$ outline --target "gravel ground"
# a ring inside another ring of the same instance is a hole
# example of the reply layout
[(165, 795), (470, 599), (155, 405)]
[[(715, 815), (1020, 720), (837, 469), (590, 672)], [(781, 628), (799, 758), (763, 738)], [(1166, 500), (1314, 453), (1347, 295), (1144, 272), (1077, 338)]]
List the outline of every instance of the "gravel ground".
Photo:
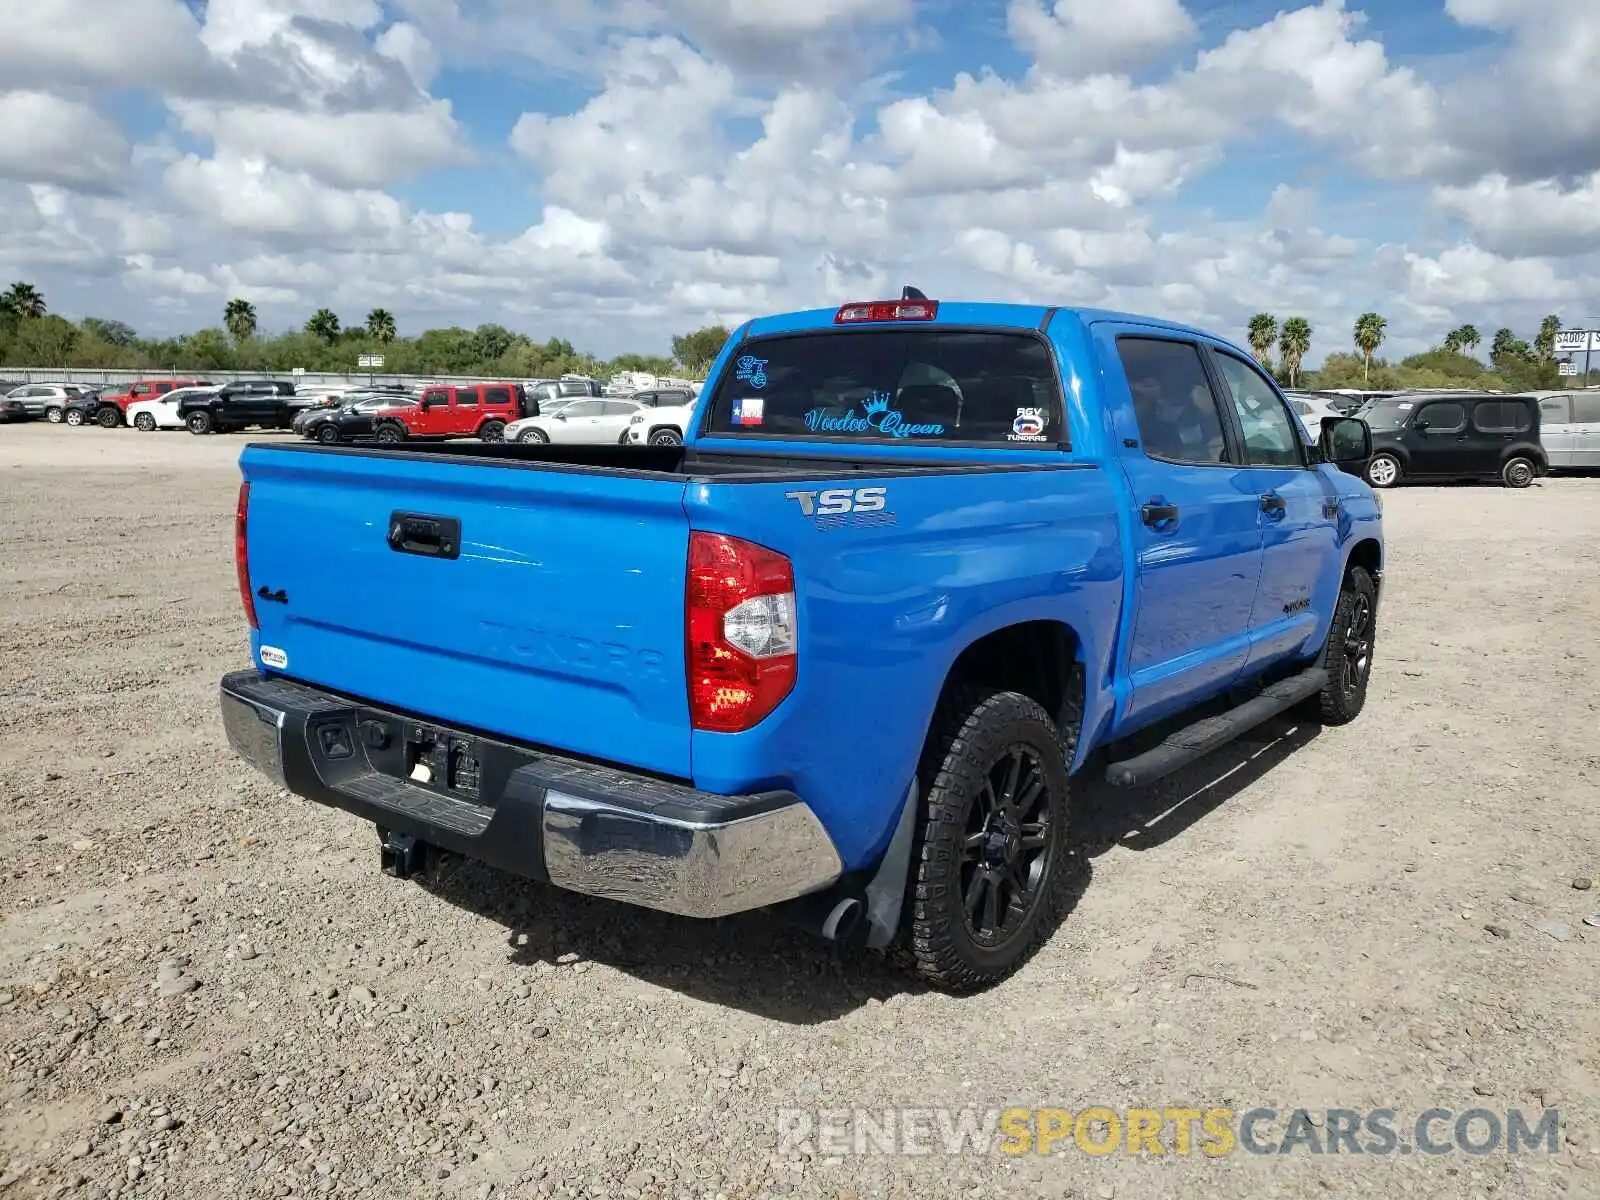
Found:
[[(1325, 733), (1278, 723), (1161, 787), (1127, 795), (1084, 783), (1077, 796), (1090, 853), (1077, 907), (1025, 971), (990, 993), (961, 1000), (919, 990), (882, 959), (834, 954), (760, 916), (702, 925), (576, 897), (457, 863), (425, 886), (381, 876), (371, 827), (281, 793), (229, 754), (215, 712), (216, 679), (248, 661), (231, 560), (238, 438), (25, 426), (0, 428), (0, 1045), (0, 1196), (656, 1197), (867, 1196), (1600, 1196), (1600, 930), (1582, 922), (1600, 907), (1600, 822), (1596, 816), (1600, 480), (1559, 478), (1522, 493), (1486, 487), (1404, 489), (1386, 497), (1391, 557), (1376, 671), (1365, 717)], [(1558, 1154), (1089, 1156), (1067, 1142), (1052, 1155), (829, 1155), (828, 1144), (781, 1145), (777, 1111), (891, 1107), (1154, 1106), (1394, 1109), (1561, 1109)]]

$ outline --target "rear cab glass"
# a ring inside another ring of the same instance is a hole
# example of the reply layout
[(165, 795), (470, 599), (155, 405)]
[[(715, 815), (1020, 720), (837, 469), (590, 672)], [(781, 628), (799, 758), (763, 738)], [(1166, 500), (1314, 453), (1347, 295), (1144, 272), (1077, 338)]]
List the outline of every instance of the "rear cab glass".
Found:
[(764, 337), (746, 342), (729, 361), (708, 407), (705, 430), (708, 436), (774, 437), (814, 441), (972, 445), (1018, 448), (1067, 445), (1060, 388), (1051, 351), (1043, 338), (1031, 332), (928, 328), (821, 330)]

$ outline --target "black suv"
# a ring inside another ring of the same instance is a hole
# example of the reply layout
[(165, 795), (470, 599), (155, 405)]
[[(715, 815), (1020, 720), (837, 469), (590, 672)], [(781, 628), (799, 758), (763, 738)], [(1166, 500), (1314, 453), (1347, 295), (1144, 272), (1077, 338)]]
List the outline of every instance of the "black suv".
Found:
[(1366, 479), (1373, 487), (1388, 488), (1404, 480), (1497, 480), (1509, 487), (1525, 488), (1547, 472), (1548, 464), (1540, 439), (1538, 402), (1535, 398), (1478, 393), (1431, 393), (1395, 396), (1366, 404), (1356, 415), (1366, 421), (1372, 432), (1373, 454), (1366, 468)]
[(243, 380), (231, 382), (206, 393), (198, 392), (181, 400), (176, 413), (193, 435), (235, 431), (254, 426), (271, 429), (289, 429), (298, 410), (293, 384), (275, 380)]

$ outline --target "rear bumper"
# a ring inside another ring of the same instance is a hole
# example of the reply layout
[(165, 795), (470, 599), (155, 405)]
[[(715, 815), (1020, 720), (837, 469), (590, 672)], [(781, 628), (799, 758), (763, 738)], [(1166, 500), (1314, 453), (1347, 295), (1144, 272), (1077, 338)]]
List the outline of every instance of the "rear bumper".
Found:
[[(226, 675), (220, 685), (223, 725), (234, 752), (291, 792), (515, 874), (547, 881), (566, 889), (691, 917), (717, 917), (771, 905), (819, 890), (837, 880), (843, 867), (833, 843), (810, 808), (788, 791), (725, 796), (424, 723), (289, 680), (250, 671)], [(478, 764), (475, 794), (410, 781), (394, 765), (405, 760), (405, 739), (423, 734), (471, 744)]]

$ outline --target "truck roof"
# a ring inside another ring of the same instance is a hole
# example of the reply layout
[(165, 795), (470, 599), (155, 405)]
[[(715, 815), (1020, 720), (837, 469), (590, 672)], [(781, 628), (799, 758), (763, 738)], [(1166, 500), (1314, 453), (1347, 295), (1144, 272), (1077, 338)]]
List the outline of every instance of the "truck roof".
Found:
[[(979, 325), (1038, 330), (1048, 314), (1054, 312), (1052, 319), (1074, 318), (1086, 325), (1100, 320), (1144, 325), (1174, 333), (1211, 338), (1248, 353), (1233, 340), (1199, 327), (1155, 317), (1100, 308), (961, 301), (938, 301), (937, 312), (933, 320), (916, 325)], [(742, 330), (743, 336), (756, 336), (834, 327), (837, 307), (793, 311), (754, 318)], [(893, 327), (896, 322), (884, 321), (878, 327)]]

